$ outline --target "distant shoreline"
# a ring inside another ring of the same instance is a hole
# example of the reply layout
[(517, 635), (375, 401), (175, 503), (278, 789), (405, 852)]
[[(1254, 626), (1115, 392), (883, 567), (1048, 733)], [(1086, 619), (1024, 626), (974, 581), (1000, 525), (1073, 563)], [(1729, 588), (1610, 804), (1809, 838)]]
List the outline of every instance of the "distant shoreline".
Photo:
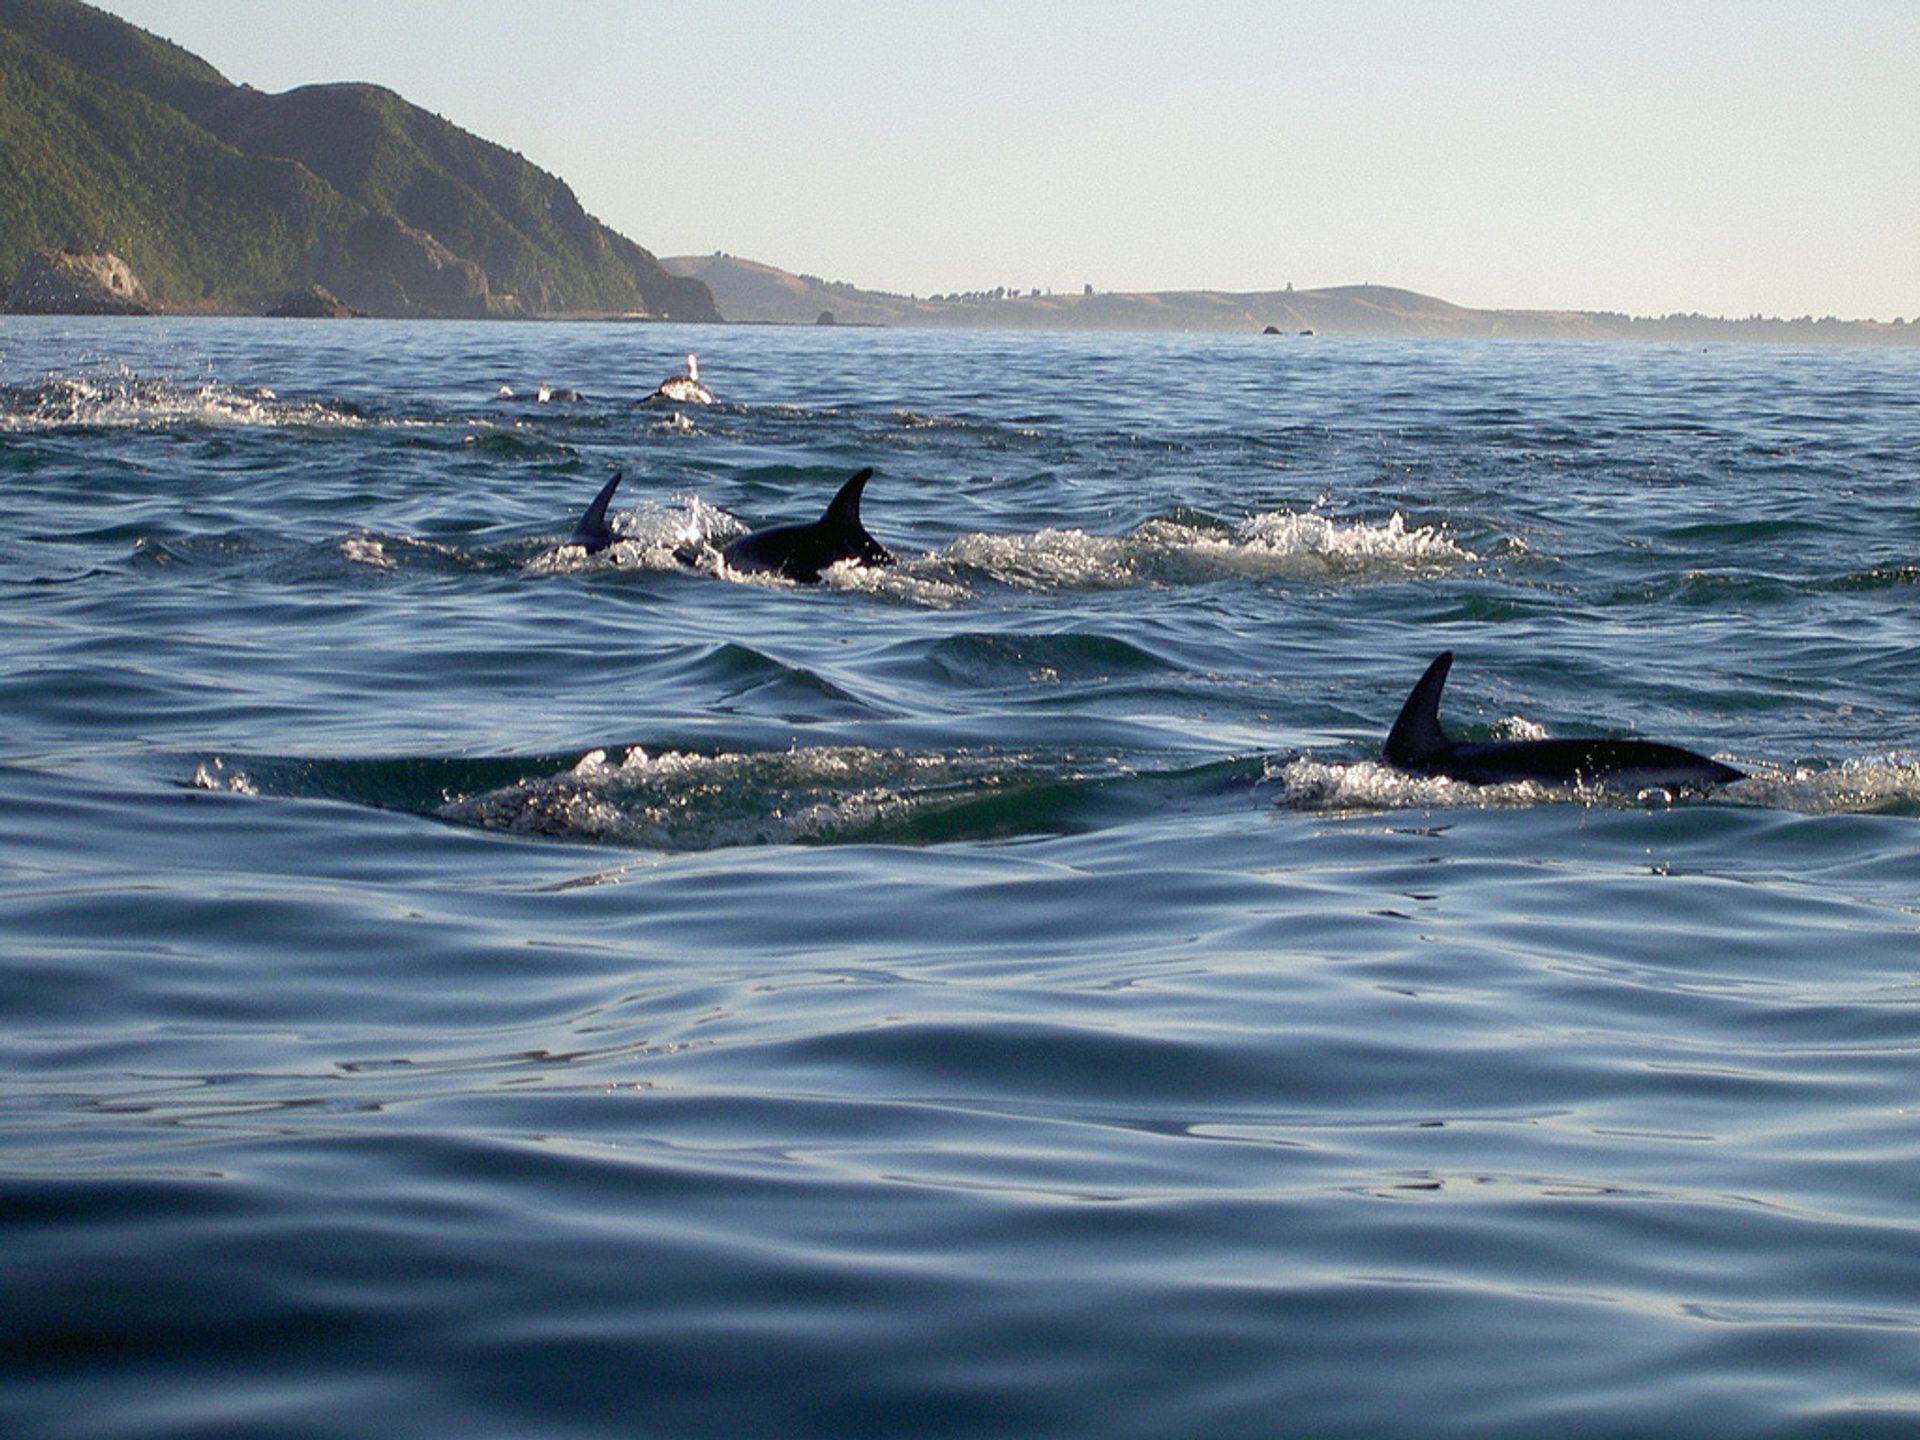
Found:
[(19, 314), (0, 310), (0, 320), (101, 320), (127, 323), (237, 319), (282, 323), (488, 324), (509, 327), (535, 324), (669, 326), (708, 328), (757, 328), (1057, 334), (1240, 335), (1276, 341), (1308, 342), (1328, 339), (1481, 340), (1518, 343), (1777, 345), (1808, 347), (1920, 348), (1920, 325), (1867, 321), (1721, 321), (1706, 317), (1691, 325), (1686, 316), (1631, 320), (1631, 333), (1531, 332), (1521, 326), (1495, 330), (1374, 327), (1363, 330), (1309, 329), (1302, 332), (1275, 332), (1218, 326), (1032, 324), (1006, 318), (935, 323), (914, 318), (897, 321), (835, 320), (832, 324), (776, 318), (679, 319), (649, 315), (562, 313), (509, 316), (378, 316), (330, 317), (274, 316), (254, 310), (186, 307), (135, 314), (102, 315), (79, 311), (44, 314)]
[(1920, 346), (1920, 323), (1811, 317), (1730, 319), (1696, 314), (1636, 317), (1617, 312), (1474, 309), (1392, 286), (1360, 285), (1254, 292), (1203, 290), (1062, 293), (1006, 290), (926, 297), (865, 290), (722, 253), (661, 258), (667, 272), (704, 282), (728, 322), (883, 325), (896, 328), (1170, 332), (1423, 338), (1465, 338)]

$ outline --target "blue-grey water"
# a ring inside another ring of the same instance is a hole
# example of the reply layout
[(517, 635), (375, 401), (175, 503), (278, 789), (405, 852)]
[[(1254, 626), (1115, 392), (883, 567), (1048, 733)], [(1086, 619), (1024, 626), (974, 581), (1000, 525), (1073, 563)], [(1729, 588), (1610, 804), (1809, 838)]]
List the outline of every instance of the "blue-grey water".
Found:
[[(1912, 1436), (1920, 1416), (1920, 351), (595, 326), (0, 318), (0, 1434), (28, 1437), (1357, 1437)], [(1415, 677), (1442, 649), (1458, 654), (1442, 714), (1461, 736), (1634, 734), (1715, 754), (1752, 777), (1709, 794), (1468, 786), (1385, 769), (1378, 746)], [(808, 588), (726, 572), (716, 550), (745, 528), (811, 518), (867, 464), (866, 523), (902, 563)], [(693, 348), (720, 402), (707, 410), (635, 404)], [(591, 558), (560, 544), (614, 469), (619, 544)], [(542, 381), (583, 391), (578, 404), (530, 399)]]

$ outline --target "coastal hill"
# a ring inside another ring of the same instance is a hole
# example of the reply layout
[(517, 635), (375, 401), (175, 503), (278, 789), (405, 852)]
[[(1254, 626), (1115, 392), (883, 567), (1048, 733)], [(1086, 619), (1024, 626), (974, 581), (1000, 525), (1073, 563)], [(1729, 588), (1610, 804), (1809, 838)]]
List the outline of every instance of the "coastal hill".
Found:
[(1472, 309), (1403, 289), (1369, 284), (1271, 291), (1057, 292), (1003, 289), (923, 297), (868, 290), (721, 253), (662, 258), (669, 272), (705, 282), (723, 313), (734, 322), (801, 324), (830, 323), (916, 327), (1220, 332), (1382, 336), (1695, 341), (1753, 340), (1801, 343), (1920, 344), (1920, 323), (1753, 317), (1731, 320), (1699, 315), (1636, 317), (1611, 312)]
[(276, 95), (233, 83), (192, 53), (76, 0), (0, 0), (0, 215), (0, 283), (37, 250), (110, 251), (125, 259), (161, 308), (258, 312), (301, 286), (319, 285), (364, 313), (401, 316), (606, 314), (709, 321), (721, 318), (704, 284), (668, 274), (648, 251), (590, 216), (563, 180), (377, 86), (353, 84), (310, 86)]

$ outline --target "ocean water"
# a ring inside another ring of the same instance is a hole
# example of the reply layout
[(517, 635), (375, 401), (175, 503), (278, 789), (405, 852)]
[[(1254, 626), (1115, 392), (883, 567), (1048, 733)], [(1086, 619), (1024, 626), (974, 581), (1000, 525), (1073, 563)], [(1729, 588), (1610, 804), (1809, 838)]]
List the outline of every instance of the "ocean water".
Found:
[[(0, 1432), (10, 1437), (1351, 1437), (1910, 1436), (1920, 1418), (1920, 351), (556, 325), (5, 319), (0, 343)], [(1377, 751), (1410, 685), (1440, 650), (1457, 654), (1442, 714), (1461, 736), (1627, 734), (1693, 747), (1750, 775), (1710, 794), (1472, 785), (1397, 775)], [(805, 587), (727, 573), (716, 549), (745, 528), (813, 518), (847, 474), (872, 465), (864, 518), (902, 563)], [(590, 558), (560, 544), (615, 469), (618, 545)], [(720, 404), (687, 410), (637, 402), (693, 348)], [(570, 405), (527, 398), (542, 381), (584, 392)]]

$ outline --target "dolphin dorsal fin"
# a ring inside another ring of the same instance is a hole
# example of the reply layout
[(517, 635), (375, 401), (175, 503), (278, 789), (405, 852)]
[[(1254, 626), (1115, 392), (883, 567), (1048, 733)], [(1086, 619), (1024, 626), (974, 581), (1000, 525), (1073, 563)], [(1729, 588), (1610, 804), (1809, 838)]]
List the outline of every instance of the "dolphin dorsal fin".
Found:
[(1452, 746), (1439, 723), (1438, 705), (1454, 656), (1449, 650), (1435, 658), (1410, 693), (1384, 744), (1383, 756), (1389, 764), (1416, 767), (1447, 751)]
[(825, 512), (822, 523), (858, 531), (863, 530), (860, 515), (860, 505), (864, 486), (874, 473), (871, 466), (860, 470), (844, 483)]
[(616, 472), (592, 501), (576, 527), (569, 543), (583, 545), (590, 553), (610, 546), (614, 537), (606, 521), (606, 512), (616, 489), (621, 481), (623, 472)]

